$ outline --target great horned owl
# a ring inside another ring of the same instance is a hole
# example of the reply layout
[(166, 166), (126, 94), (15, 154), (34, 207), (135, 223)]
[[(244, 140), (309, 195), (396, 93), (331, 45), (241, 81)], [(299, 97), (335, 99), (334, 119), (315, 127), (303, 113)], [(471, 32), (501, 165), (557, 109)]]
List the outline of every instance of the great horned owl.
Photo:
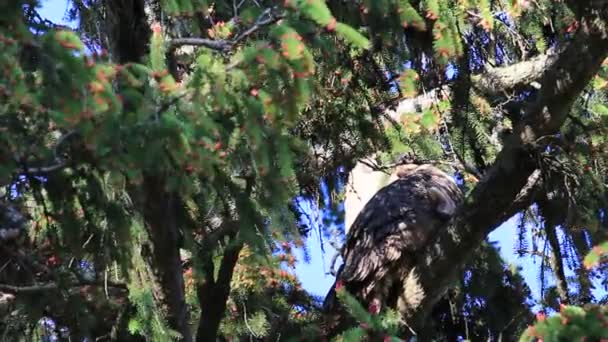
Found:
[[(449, 220), (463, 200), (463, 194), (453, 179), (448, 174), (429, 164), (417, 164), (409, 163), (396, 168), (392, 176), (393, 181), (378, 191), (363, 208), (350, 227), (341, 254), (344, 262), (337, 274), (336, 281), (341, 283), (347, 291), (367, 305), (374, 302), (376, 308), (387, 307), (402, 310), (407, 303), (405, 284), (413, 265), (413, 257)], [(325, 301), (326, 311), (335, 305), (335, 293), (333, 287)]]

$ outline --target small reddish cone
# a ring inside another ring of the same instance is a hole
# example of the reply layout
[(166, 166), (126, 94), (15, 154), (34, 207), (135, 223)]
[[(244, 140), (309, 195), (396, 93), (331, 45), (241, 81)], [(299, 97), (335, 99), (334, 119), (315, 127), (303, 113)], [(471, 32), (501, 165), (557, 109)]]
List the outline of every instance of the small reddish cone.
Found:
[(344, 287), (343, 281), (342, 280), (338, 280), (336, 283), (335, 287), (336, 291), (342, 290)]
[(52, 255), (48, 257), (47, 261), (47, 265), (52, 266), (56, 266), (59, 262), (59, 258), (55, 255)]
[(327, 23), (326, 29), (331, 32), (335, 30), (337, 23), (337, 22), (336, 18), (333, 18), (332, 16), (332, 18), (328, 24)]
[(161, 33), (162, 28), (161, 27), (160, 23), (156, 22), (157, 23), (152, 24), (151, 28), (153, 32), (154, 33), (158, 34)]
[(542, 312), (540, 312), (536, 314), (536, 317), (539, 322), (542, 322), (546, 320), (546, 315)]
[(569, 25), (566, 29), (566, 32), (569, 33), (570, 33), (578, 29), (579, 25), (579, 22), (577, 21), (575, 21)]
[(368, 312), (372, 314), (378, 314), (380, 311), (380, 304), (378, 300), (376, 299), (375, 299), (369, 304), (368, 308)]

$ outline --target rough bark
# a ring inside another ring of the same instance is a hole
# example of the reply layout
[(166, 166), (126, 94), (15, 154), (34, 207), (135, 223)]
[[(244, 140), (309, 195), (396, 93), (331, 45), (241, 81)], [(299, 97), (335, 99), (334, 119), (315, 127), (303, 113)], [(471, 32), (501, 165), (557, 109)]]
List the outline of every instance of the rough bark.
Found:
[[(213, 265), (210, 253), (203, 257), (205, 270), (206, 274), (203, 283), (197, 287), (197, 295), (202, 309), (197, 330), (196, 341), (201, 342), (216, 341), (218, 337), (219, 326), (224, 316), (226, 309), (227, 301), (230, 293), (232, 276), (240, 253), (243, 247), (242, 243), (235, 243), (226, 248), (223, 254), (217, 278), (218, 279), (214, 279), (213, 272)], [(235, 224), (233, 221), (227, 224)]]
[(549, 259), (549, 263), (556, 282), (556, 288), (561, 304), (570, 304), (570, 295), (568, 289), (568, 284), (565, 273), (562, 250), (557, 233), (557, 227), (561, 225), (567, 224), (568, 208), (568, 199), (554, 194), (548, 196), (545, 193), (537, 202), (540, 211), (544, 219), (544, 229), (550, 248)]
[(449, 227), (442, 232), (424, 251), (416, 256), (417, 273), (419, 277), (418, 285), (424, 290), (425, 298), (421, 303), (409, 311), (406, 318), (416, 330), (424, 326), (424, 321), (433, 306), (443, 295), (473, 252), (488, 234), (503, 222), (518, 211), (512, 204), (517, 198), (520, 192), (528, 183), (536, 168), (533, 155), (534, 151), (543, 147), (536, 144), (539, 137), (556, 133), (564, 122), (575, 100), (599, 69), (603, 60), (608, 56), (608, 33), (605, 26), (608, 19), (608, 5), (600, 2), (594, 2), (586, 7), (581, 22), (580, 30), (556, 58), (554, 63), (545, 69), (541, 81), (541, 87), (537, 100), (526, 108), (526, 114), (523, 120), (515, 127), (514, 132), (506, 141), (494, 164), (472, 192)]
[(501, 68), (494, 68), (490, 66), (486, 66), (487, 71), (480, 75), (472, 76), (473, 87), (482, 94), (488, 96), (496, 96), (510, 89), (524, 86), (528, 86), (532, 83), (541, 78), (547, 67), (554, 63), (559, 55), (559, 50), (552, 50), (525, 61)]
[(545, 223), (545, 230), (547, 235), (547, 239), (551, 248), (551, 253), (549, 261), (556, 281), (556, 287), (561, 303), (565, 305), (570, 303), (568, 285), (565, 274), (561, 250), (556, 230), (556, 226), (550, 221)]
[(175, 201), (177, 194), (166, 192), (163, 180), (157, 177), (147, 176), (144, 180), (144, 219), (151, 244), (151, 252), (148, 259), (155, 277), (156, 277), (155, 294), (160, 303), (170, 327), (182, 335), (182, 341), (192, 341), (192, 336), (189, 325), (189, 317), (185, 299), (185, 287), (182, 270), (180, 250), (180, 234), (177, 226)]
[[(593, 285), (590, 280), (589, 276), (589, 272), (585, 267), (580, 267), (577, 271), (577, 277), (579, 285), (578, 291), (577, 302), (580, 303), (587, 303), (591, 301), (592, 297), (592, 293)], [(590, 249), (587, 243), (587, 239), (584, 232), (578, 232), (572, 235), (572, 241), (577, 251), (577, 255), (579, 264), (582, 265), (583, 264), (584, 256), (588, 253)]]

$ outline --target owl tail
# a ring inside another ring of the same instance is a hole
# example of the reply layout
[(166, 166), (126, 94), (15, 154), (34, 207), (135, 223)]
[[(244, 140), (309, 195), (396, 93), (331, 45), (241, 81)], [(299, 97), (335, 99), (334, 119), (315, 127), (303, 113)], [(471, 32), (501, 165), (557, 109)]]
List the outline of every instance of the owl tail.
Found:
[(336, 284), (344, 267), (344, 264), (341, 264), (336, 273), (336, 280), (329, 290), (324, 300), (322, 308), (323, 308), (323, 311), (328, 312), (332, 311), (332, 310), (337, 302), (337, 299), (335, 290)]
[(337, 299), (336, 296), (335, 287), (335, 283), (334, 283), (328, 292), (324, 300), (323, 305), (322, 307), (323, 311), (328, 312), (333, 308), (335, 304)]
[(340, 278), (340, 274), (345, 266), (341, 265), (336, 274), (336, 280), (328, 292), (324, 300), (322, 308), (324, 318), (321, 327), (324, 337), (331, 338), (336, 336), (341, 332), (354, 324), (344, 306), (340, 303), (336, 293), (336, 286)]
[(341, 331), (345, 329), (344, 324), (345, 313), (337, 298), (335, 288), (335, 282), (324, 299), (322, 310), (324, 317), (320, 325), (323, 337), (328, 338), (333, 338), (338, 335)]

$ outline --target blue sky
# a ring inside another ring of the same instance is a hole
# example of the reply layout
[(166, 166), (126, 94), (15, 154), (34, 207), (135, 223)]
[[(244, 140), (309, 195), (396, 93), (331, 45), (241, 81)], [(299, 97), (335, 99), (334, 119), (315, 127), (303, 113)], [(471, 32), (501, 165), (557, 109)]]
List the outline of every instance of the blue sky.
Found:
[[(326, 274), (329, 269), (329, 264), (334, 253), (334, 249), (326, 243), (324, 245), (325, 255), (321, 250), (320, 238), (317, 231), (313, 230), (312, 234), (309, 239), (309, 244), (308, 249), (310, 257), (309, 263), (303, 262), (304, 258), (301, 252), (299, 256), (300, 261), (296, 267), (296, 271), (302, 282), (304, 288), (316, 295), (324, 296), (332, 284), (334, 280), (333, 276)], [(517, 222), (516, 218), (512, 218), (503, 224), (489, 235), (490, 241), (497, 241), (504, 259), (508, 262), (517, 265), (522, 266), (522, 274), (526, 280), (532, 291), (534, 298), (538, 299), (540, 292), (539, 276), (540, 264), (540, 259), (528, 257), (520, 258), (516, 255), (515, 250), (517, 239)], [(69, 5), (69, 0), (43, 0), (40, 14), (45, 18), (57, 23), (69, 24), (63, 20)]]

